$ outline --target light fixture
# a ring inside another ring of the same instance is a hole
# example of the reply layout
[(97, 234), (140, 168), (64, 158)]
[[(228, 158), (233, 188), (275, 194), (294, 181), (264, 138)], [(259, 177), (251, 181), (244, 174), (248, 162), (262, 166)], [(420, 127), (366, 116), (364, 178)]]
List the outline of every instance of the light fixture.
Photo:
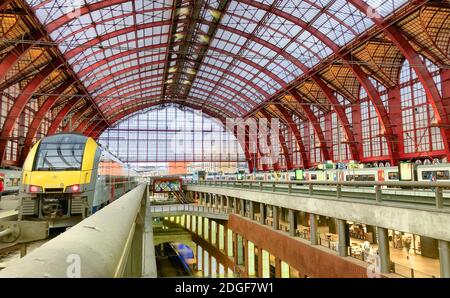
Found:
[(185, 35), (184, 33), (176, 33), (175, 35), (174, 33), (175, 41), (181, 40)]
[(170, 79), (166, 81), (166, 84), (170, 84), (174, 82), (173, 79)]
[(221, 11), (214, 9), (210, 9), (209, 11), (212, 17), (216, 20), (218, 20), (219, 19), (221, 15)]
[(188, 80), (184, 80), (183, 83), (185, 85), (191, 85), (191, 82)]
[(210, 41), (210, 37), (207, 35), (201, 35), (199, 36), (200, 42), (207, 44), (205, 43), (208, 43)]
[(181, 7), (183, 8), (179, 8), (176, 13), (179, 16), (187, 16), (190, 12), (190, 8), (188, 7)]
[(186, 70), (187, 73), (191, 75), (195, 75), (197, 72), (197, 71), (191, 68), (190, 68)]
[(173, 67), (169, 68), (168, 72), (171, 73), (172, 73), (176, 72), (177, 68), (178, 67)]

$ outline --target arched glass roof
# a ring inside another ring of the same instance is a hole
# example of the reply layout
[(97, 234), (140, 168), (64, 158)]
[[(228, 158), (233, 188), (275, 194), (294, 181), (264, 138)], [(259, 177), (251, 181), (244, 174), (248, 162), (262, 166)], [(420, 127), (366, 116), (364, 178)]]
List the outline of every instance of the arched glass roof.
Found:
[[(355, 39), (374, 25), (369, 16), (374, 13), (386, 17), (408, 1), (404, 0), (303, 0), (206, 0), (198, 1), (148, 0), (119, 0), (101, 1), (79, 0), (27, 0), (44, 26), (80, 79), (106, 116), (112, 117), (140, 104), (145, 105), (152, 101), (157, 102), (191, 101), (208, 108), (212, 106), (229, 116), (242, 116), (339, 49)], [(359, 2), (365, 2), (378, 10), (372, 12), (362, 12), (354, 6)]]

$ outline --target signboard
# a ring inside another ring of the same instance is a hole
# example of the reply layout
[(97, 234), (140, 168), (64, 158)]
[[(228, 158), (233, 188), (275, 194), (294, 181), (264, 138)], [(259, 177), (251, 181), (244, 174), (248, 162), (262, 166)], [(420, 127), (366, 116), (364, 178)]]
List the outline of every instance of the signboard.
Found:
[(182, 187), (182, 180), (178, 178), (160, 178), (162, 179), (157, 179), (153, 180), (153, 192), (158, 193), (178, 192), (181, 191)]
[(414, 164), (410, 162), (400, 162), (399, 167), (399, 171), (400, 181), (413, 181), (414, 173)]
[(299, 169), (298, 169), (296, 170), (295, 171), (295, 180), (304, 180), (303, 174), (303, 170)]

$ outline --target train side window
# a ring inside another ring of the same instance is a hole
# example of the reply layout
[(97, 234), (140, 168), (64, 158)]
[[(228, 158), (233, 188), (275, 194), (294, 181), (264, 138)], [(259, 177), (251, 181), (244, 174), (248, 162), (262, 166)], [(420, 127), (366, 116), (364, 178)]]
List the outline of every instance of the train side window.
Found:
[(437, 171), (435, 172), (436, 174), (436, 180), (449, 180), (449, 171)]
[(367, 181), (375, 181), (375, 175), (369, 175), (368, 174), (366, 182)]
[(311, 180), (317, 180), (317, 175), (315, 174), (311, 174)]
[(388, 180), (397, 180), (399, 179), (398, 172), (388, 172)]
[(432, 172), (430, 171), (423, 171), (422, 174), (422, 180), (430, 180), (432, 175)]

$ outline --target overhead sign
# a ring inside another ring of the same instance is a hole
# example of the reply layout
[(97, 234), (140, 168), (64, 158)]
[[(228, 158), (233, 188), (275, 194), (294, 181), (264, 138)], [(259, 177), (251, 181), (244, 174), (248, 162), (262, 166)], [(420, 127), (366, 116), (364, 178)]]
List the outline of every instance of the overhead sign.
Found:
[(154, 179), (153, 182), (153, 192), (158, 193), (178, 192), (182, 190), (182, 180), (178, 178), (162, 178), (160, 179)]

